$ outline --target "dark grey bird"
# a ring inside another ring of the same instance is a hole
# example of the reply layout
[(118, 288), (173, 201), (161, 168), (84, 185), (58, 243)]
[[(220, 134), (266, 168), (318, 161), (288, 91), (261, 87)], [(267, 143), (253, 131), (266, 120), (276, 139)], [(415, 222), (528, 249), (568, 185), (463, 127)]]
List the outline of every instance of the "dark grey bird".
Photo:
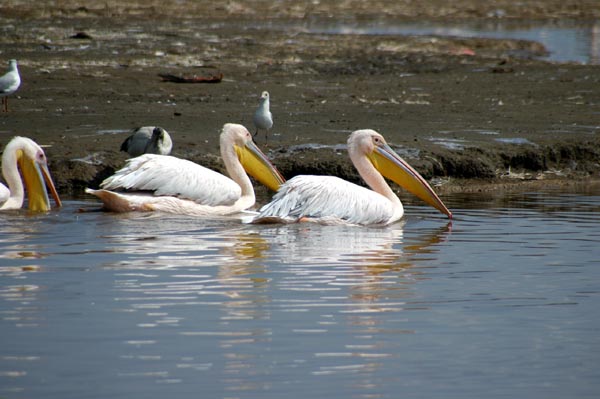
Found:
[(133, 132), (122, 144), (120, 150), (126, 152), (132, 157), (136, 157), (145, 153), (165, 155), (169, 155), (172, 148), (172, 141), (167, 131), (161, 127), (149, 126), (136, 128)]

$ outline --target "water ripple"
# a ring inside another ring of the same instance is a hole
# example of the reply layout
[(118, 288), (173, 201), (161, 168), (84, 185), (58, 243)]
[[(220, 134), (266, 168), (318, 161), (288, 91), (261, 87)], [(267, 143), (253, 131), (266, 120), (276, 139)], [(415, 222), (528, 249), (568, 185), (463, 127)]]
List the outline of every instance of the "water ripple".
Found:
[[(456, 217), (451, 223), (422, 206), (408, 205), (405, 221), (383, 228), (336, 226), (251, 226), (227, 220), (205, 220), (167, 215), (74, 213), (83, 204), (66, 201), (63, 211), (26, 220), (21, 213), (7, 214), (2, 222), (10, 227), (0, 233), (0, 326), (3, 332), (0, 361), (0, 396), (21, 392), (23, 397), (65, 397), (59, 386), (68, 386), (72, 397), (86, 396), (85, 386), (101, 383), (102, 389), (89, 397), (191, 395), (201, 383), (207, 396), (277, 397), (280, 392), (301, 391), (306, 395), (335, 397), (366, 396), (394, 397), (400, 390), (428, 397), (455, 392), (456, 386), (442, 382), (472, 376), (468, 384), (479, 394), (501, 387), (515, 397), (536, 393), (540, 387), (530, 381), (544, 381), (563, 396), (577, 388), (571, 381), (586, 381), (590, 387), (598, 384), (582, 370), (594, 370), (597, 321), (593, 316), (600, 297), (597, 287), (600, 195), (526, 193), (507, 197), (447, 198)], [(50, 382), (40, 385), (38, 375)], [(508, 378), (516, 383), (506, 388)]]

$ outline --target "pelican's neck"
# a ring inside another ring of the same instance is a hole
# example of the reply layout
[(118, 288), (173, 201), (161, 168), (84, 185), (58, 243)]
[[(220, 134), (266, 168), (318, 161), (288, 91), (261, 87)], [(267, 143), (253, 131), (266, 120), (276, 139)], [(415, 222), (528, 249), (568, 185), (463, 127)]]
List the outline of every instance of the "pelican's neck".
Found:
[(400, 204), (400, 200), (387, 183), (381, 174), (368, 159), (365, 155), (361, 154), (351, 153), (350, 157), (354, 165), (363, 179), (369, 186), (374, 191), (382, 195), (391, 201), (391, 202)]
[(369, 186), (374, 191), (388, 199), (392, 208), (392, 214), (388, 222), (389, 223), (400, 219), (404, 213), (403, 205), (398, 197), (392, 190), (381, 174), (368, 159), (365, 155), (350, 150), (350, 157), (354, 165), (363, 179)]
[(24, 148), (22, 143), (18, 141), (11, 141), (5, 148), (2, 157), (2, 172), (10, 192), (10, 198), (2, 205), (1, 209), (8, 209), (19, 208), (22, 206), (24, 198), (24, 187), (18, 170), (17, 161), (17, 153)]
[(232, 180), (236, 182), (241, 187), (241, 197), (236, 202), (234, 206), (239, 207), (245, 206), (240, 209), (246, 209), (255, 204), (255, 195), (252, 183), (241, 163), (237, 155), (233, 145), (221, 145), (221, 155), (228, 174)]

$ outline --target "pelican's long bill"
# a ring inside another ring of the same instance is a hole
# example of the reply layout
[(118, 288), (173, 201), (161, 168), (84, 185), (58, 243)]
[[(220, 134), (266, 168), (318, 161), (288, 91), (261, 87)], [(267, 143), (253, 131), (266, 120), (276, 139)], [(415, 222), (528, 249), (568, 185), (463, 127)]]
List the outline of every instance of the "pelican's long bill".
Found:
[(427, 203), (452, 219), (452, 214), (426, 181), (424, 178), (386, 144), (375, 147), (373, 152), (368, 157), (378, 171), (385, 177), (395, 182)]
[(28, 157), (21, 151), (18, 157), (19, 167), (23, 176), (23, 180), (28, 197), (28, 208), (30, 211), (43, 212), (49, 211), (51, 208), (47, 190), (49, 190), (55, 202), (57, 207), (62, 206), (61, 201), (55, 187), (49, 171), (45, 164), (40, 164)]
[(277, 191), (280, 185), (284, 183), (285, 180), (278, 170), (272, 164), (266, 156), (256, 145), (253, 141), (247, 141), (244, 147), (235, 146), (236, 153), (242, 165), (246, 172), (255, 178), (261, 183), (273, 191)]

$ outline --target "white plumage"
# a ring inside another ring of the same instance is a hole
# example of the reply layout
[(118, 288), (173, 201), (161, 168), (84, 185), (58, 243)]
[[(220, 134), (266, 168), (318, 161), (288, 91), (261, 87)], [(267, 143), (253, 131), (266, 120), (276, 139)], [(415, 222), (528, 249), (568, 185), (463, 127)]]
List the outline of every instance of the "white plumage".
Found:
[(145, 154), (128, 160), (126, 166), (102, 182), (101, 188), (106, 190), (148, 192), (156, 196), (171, 196), (193, 201), (198, 204), (211, 206), (222, 205), (232, 205), (241, 195), (241, 187), (229, 178), (217, 172), (190, 161), (170, 156), (151, 154)]
[(26, 192), (28, 196), (28, 209), (32, 211), (47, 211), (51, 209), (47, 191), (49, 189), (58, 208), (62, 205), (48, 169), (46, 156), (42, 148), (29, 138), (16, 136), (6, 146), (2, 155), (2, 173), (8, 187), (0, 183), (0, 209), (4, 210), (22, 208)]
[(423, 178), (388, 146), (383, 136), (372, 130), (359, 130), (351, 134), (348, 140), (349, 155), (354, 165), (371, 190), (333, 176), (300, 175), (293, 178), (282, 185), (271, 201), (259, 210), (259, 215), (254, 219), (255, 223), (289, 222), (308, 221), (330, 224), (343, 223), (365, 225), (394, 223), (403, 216), (404, 210), (401, 202), (386, 182), (382, 173), (450, 217), (450, 212)]
[(4, 185), (5, 184), (0, 183), (0, 204), (4, 204), (10, 197), (10, 189)]
[(3, 112), (8, 112), (8, 96), (13, 94), (20, 87), (21, 81), (17, 65), (17, 60), (11, 59), (8, 64), (8, 69), (7, 73), (0, 77), (0, 97), (2, 97)]
[(273, 127), (273, 121), (272, 114), (270, 110), (270, 96), (267, 91), (263, 91), (259, 101), (259, 105), (256, 110), (253, 116), (253, 122), (256, 129), (254, 136), (257, 135), (259, 130), (265, 130), (265, 140), (268, 140), (268, 131)]
[(366, 225), (387, 223), (395, 213), (390, 201), (382, 195), (366, 188), (333, 176), (299, 175), (286, 182), (274, 196), (271, 202), (260, 209), (258, 218), (275, 217), (282, 218), (283, 221), (294, 222), (304, 218), (323, 223), (335, 223), (339, 222)]
[(123, 168), (102, 182), (100, 190), (85, 189), (87, 192), (101, 199), (106, 209), (117, 212), (138, 211), (157, 211), (193, 215), (225, 215), (240, 212), (254, 205), (255, 201), (254, 189), (246, 172), (250, 173), (262, 183), (275, 190), (285, 181), (252, 140), (252, 136), (245, 127), (235, 124), (225, 124), (220, 135), (221, 155), (230, 178), (190, 161), (166, 155), (146, 154), (129, 160)]

